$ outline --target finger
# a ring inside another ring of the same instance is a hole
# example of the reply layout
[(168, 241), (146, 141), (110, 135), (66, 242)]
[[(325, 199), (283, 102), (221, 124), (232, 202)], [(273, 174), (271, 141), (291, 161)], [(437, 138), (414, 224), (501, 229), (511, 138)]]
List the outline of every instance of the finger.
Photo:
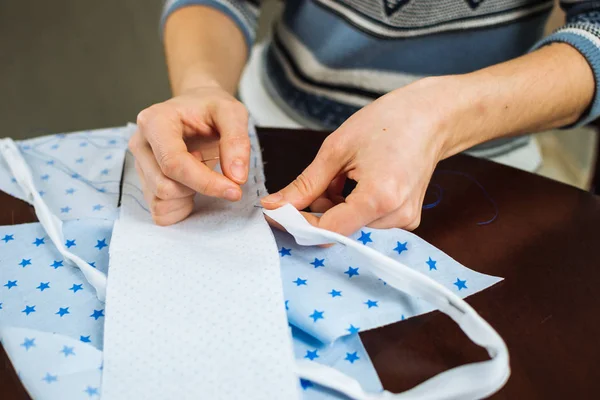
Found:
[(417, 228), (420, 222), (421, 213), (416, 206), (413, 206), (410, 202), (403, 205), (399, 208), (391, 213), (368, 224), (369, 227), (379, 229), (399, 228), (407, 230), (413, 230)]
[(293, 182), (283, 189), (262, 199), (261, 202), (265, 208), (271, 209), (279, 207), (285, 204), (289, 203), (299, 210), (303, 209), (315, 201), (320, 195), (324, 193), (331, 182), (339, 173), (345, 165), (344, 158), (342, 152), (338, 151), (331, 145), (326, 140), (314, 160)]
[(147, 183), (144, 175), (138, 163), (136, 162), (135, 166), (140, 176), (144, 198), (147, 204), (152, 217), (155, 223), (162, 226), (170, 225), (178, 222), (186, 218), (193, 211), (193, 195), (182, 198), (167, 200), (160, 199), (153, 194), (147, 187)]
[(131, 139), (129, 143), (129, 147), (136, 160), (136, 169), (138, 169), (138, 173), (144, 176), (146, 187), (157, 197), (163, 199), (169, 199), (186, 197), (191, 195), (195, 192), (190, 188), (185, 186), (168, 178), (162, 173), (151, 149), (145, 140), (137, 133)]
[(340, 204), (345, 200), (342, 194), (343, 192), (346, 180), (346, 176), (340, 175), (334, 179), (329, 186), (327, 190), (327, 197), (335, 204)]
[(391, 182), (387, 184), (381, 181), (376, 184), (372, 183), (374, 181), (359, 181), (354, 191), (346, 198), (345, 202), (337, 205), (326, 212), (321, 218), (319, 223), (319, 227), (348, 236), (365, 226), (395, 210), (397, 206), (398, 197), (395, 190), (395, 184)]
[(232, 201), (240, 200), (242, 194), (241, 189), (238, 185), (222, 175), (210, 169), (187, 151), (187, 147), (182, 138), (182, 124), (177, 115), (169, 108), (160, 108), (151, 112), (153, 107), (161, 107), (157, 105), (143, 111), (138, 117), (138, 122), (141, 131), (148, 142), (163, 174), (172, 179), (198, 192), (208, 196), (223, 198)]
[(372, 222), (367, 226), (378, 229), (399, 228), (411, 231), (417, 228), (421, 222), (422, 208), (426, 190), (426, 185), (421, 190), (418, 202), (414, 202), (410, 200), (404, 202), (400, 207), (388, 214)]
[(335, 206), (334, 202), (325, 196), (322, 196), (318, 198), (310, 205), (310, 210), (313, 212), (320, 213), (324, 213), (328, 210)]
[(236, 101), (223, 104), (215, 108), (213, 114), (213, 122), (220, 136), (219, 145), (220, 159), (221, 169), (226, 176), (235, 182), (242, 184), (246, 182), (248, 177), (250, 152), (250, 139), (248, 135), (248, 114), (244, 106), (240, 103)]

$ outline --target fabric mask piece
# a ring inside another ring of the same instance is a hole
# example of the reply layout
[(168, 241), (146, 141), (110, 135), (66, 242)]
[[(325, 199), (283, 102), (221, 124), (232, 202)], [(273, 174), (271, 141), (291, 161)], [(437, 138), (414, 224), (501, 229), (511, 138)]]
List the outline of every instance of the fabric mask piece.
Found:
[[(297, 360), (308, 360), (332, 367), (356, 379), (366, 391), (375, 393), (383, 391), (383, 389), (372, 363), (357, 333), (341, 338), (332, 344), (324, 344), (297, 328), (291, 327), (293, 336), (294, 352)], [(309, 400), (347, 399), (347, 397), (304, 379), (299, 379), (302, 390), (302, 399)]]
[[(290, 323), (325, 343), (330, 343), (342, 336), (382, 326), (431, 311), (435, 309), (430, 303), (397, 290), (375, 275), (370, 268), (370, 260), (361, 259), (359, 255), (349, 253), (343, 245), (337, 245), (327, 248), (300, 246), (289, 233), (274, 230), (280, 256), (282, 278), (288, 315)], [(371, 248), (424, 274), (463, 298), (478, 292), (503, 279), (479, 273), (463, 266), (441, 251), (412, 233), (399, 229), (378, 229), (364, 228), (349, 238), (360, 244)]]
[[(110, 253), (110, 271), (107, 296), (104, 349), (103, 397), (108, 400), (137, 398), (152, 399), (196, 399), (200, 397), (215, 399), (299, 399), (299, 385), (295, 375), (291, 341), (285, 312), (276, 244), (260, 209), (255, 206), (260, 196), (265, 193), (260, 156), (254, 130), (250, 127), (254, 153), (252, 170), (241, 201), (233, 203), (208, 197), (198, 197), (197, 212), (178, 224), (168, 227), (156, 226), (146, 211), (131, 197), (123, 197), (120, 217), (115, 224)], [(137, 178), (131, 160), (127, 157), (124, 182), (135, 182)]]
[(0, 339), (7, 354), (25, 387), (32, 398), (38, 400), (72, 400), (79, 399), (100, 398), (100, 387), (102, 370), (102, 352), (89, 344), (58, 334), (23, 328), (5, 327), (0, 327)]
[[(50, 210), (62, 220), (69, 220), (83, 218), (114, 218), (119, 198), (119, 185), (121, 178), (124, 156), (129, 138), (136, 128), (132, 123), (124, 127), (120, 127), (46, 136), (16, 142), (25, 160), (31, 169), (34, 183)], [(29, 201), (12, 175), (5, 162), (0, 154), (0, 190), (26, 201)]]
[[(97, 299), (94, 289), (87, 281), (79, 269), (70, 267), (47, 236), (40, 223), (26, 224), (0, 227), (0, 327), (15, 326), (56, 333), (86, 342), (97, 348), (102, 350), (102, 342), (104, 315), (104, 305)], [(68, 221), (63, 224), (65, 242), (70, 250), (103, 273), (107, 272), (108, 258), (108, 248), (110, 244), (113, 221), (89, 218), (88, 220)]]
[(414, 400), (425, 398), (438, 399), (476, 399), (488, 397), (500, 389), (510, 377), (509, 355), (506, 345), (498, 333), (467, 303), (454, 293), (427, 276), (366, 246), (359, 244), (347, 237), (312, 226), (306, 220), (293, 206), (288, 204), (276, 210), (264, 210), (264, 213), (293, 235), (299, 244), (306, 246), (336, 243), (343, 245), (351, 254), (364, 262), (378, 276), (394, 288), (414, 297), (422, 298), (453, 319), (470, 340), (487, 350), (490, 360), (460, 366), (435, 376), (408, 391), (398, 394), (393, 394), (387, 391), (376, 395), (366, 392), (355, 379), (337, 370), (310, 360), (299, 361), (296, 365), (298, 375), (357, 400), (385, 399)]

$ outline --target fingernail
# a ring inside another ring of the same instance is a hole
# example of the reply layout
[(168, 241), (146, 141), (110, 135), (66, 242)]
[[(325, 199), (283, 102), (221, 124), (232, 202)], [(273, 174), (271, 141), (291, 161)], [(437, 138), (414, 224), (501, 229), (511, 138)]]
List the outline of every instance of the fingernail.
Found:
[(240, 196), (240, 192), (237, 190), (230, 188), (228, 189), (226, 189), (223, 195), (223, 197), (227, 200), (231, 201), (235, 201), (239, 200)]
[(232, 162), (231, 167), (231, 173), (234, 179), (238, 181), (245, 181), (247, 172), (246, 167), (242, 161), (238, 159)]
[(279, 203), (282, 199), (283, 201), (283, 195), (279, 192), (272, 194), (262, 199), (263, 202), (266, 203)]

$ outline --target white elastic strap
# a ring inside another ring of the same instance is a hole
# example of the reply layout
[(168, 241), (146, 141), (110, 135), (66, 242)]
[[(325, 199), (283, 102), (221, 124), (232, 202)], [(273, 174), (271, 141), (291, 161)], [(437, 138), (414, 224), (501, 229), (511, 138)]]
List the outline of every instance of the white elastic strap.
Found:
[(67, 250), (64, 244), (64, 239), (62, 229), (62, 221), (52, 213), (40, 195), (34, 184), (31, 171), (13, 140), (9, 138), (0, 139), (0, 152), (5, 160), (15, 179), (26, 196), (28, 202), (34, 206), (35, 211), (40, 223), (53, 243), (64, 258), (69, 261), (81, 270), (88, 282), (95, 288), (98, 299), (103, 302), (105, 301), (107, 279), (105, 275), (93, 267), (76, 255)]
[(297, 372), (300, 377), (337, 391), (357, 400), (386, 399), (406, 400), (419, 399), (478, 399), (487, 397), (499, 390), (506, 382), (510, 374), (509, 357), (507, 347), (500, 335), (462, 299), (449, 290), (430, 278), (370, 248), (339, 234), (311, 226), (294, 207), (288, 204), (276, 210), (264, 210), (265, 214), (283, 226), (296, 240), (299, 245), (317, 245), (331, 243), (339, 243), (358, 256), (369, 261), (363, 264), (370, 267), (374, 273), (389, 285), (414, 297), (422, 298), (435, 306), (453, 319), (473, 342), (486, 349), (491, 360), (464, 365), (439, 374), (408, 391), (398, 394), (393, 394), (386, 391), (376, 394), (365, 393), (355, 380), (330, 367), (306, 360), (297, 362)]

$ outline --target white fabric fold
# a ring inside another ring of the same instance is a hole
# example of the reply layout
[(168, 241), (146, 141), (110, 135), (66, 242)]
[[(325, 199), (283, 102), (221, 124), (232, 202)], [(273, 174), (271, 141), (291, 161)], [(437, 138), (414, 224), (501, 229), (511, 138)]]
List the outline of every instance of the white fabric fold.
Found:
[(426, 276), (370, 248), (338, 234), (311, 226), (294, 207), (288, 204), (276, 210), (264, 210), (265, 214), (283, 226), (296, 240), (299, 245), (317, 245), (331, 243), (337, 243), (346, 247), (353, 256), (368, 261), (363, 263), (389, 285), (410, 295), (424, 299), (452, 318), (473, 342), (486, 349), (491, 359), (487, 361), (463, 365), (440, 374), (404, 393), (396, 394), (385, 392), (378, 394), (365, 393), (356, 381), (332, 368), (307, 361), (297, 362), (297, 372), (299, 376), (342, 393), (353, 399), (359, 400), (386, 399), (408, 400), (417, 399), (477, 399), (487, 397), (499, 390), (506, 382), (510, 375), (509, 357), (506, 345), (498, 333), (466, 302), (443, 286)]

